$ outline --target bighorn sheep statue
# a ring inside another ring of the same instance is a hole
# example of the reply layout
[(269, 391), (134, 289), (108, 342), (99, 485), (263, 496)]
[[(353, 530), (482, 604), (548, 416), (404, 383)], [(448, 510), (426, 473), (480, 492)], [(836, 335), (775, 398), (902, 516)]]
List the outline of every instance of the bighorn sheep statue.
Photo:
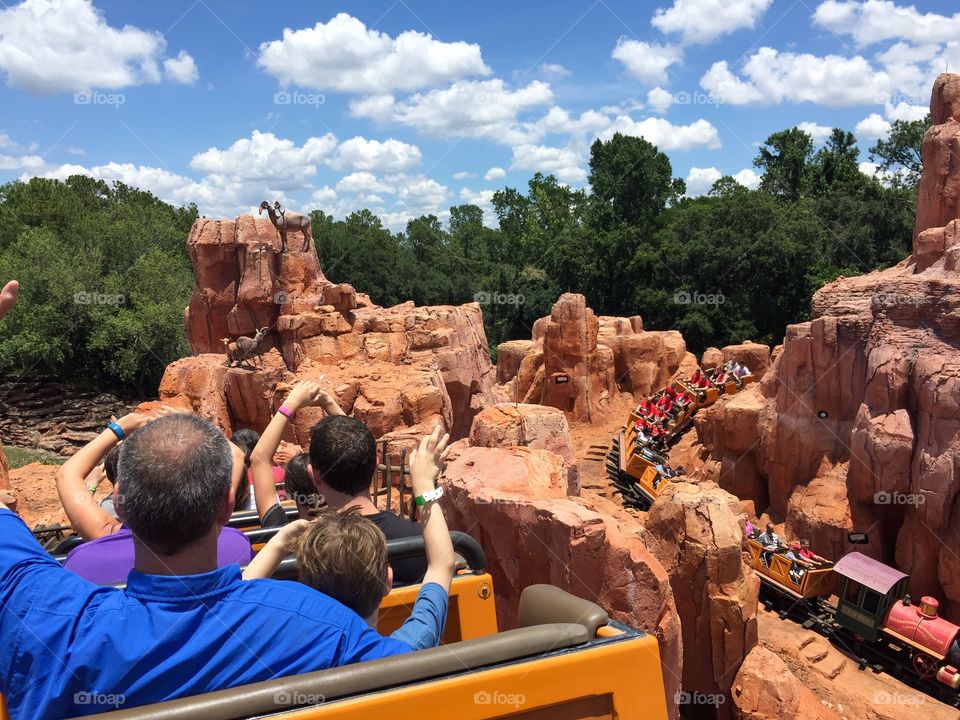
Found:
[(241, 336), (232, 342), (229, 338), (222, 338), (228, 358), (224, 364), (231, 368), (236, 361), (238, 367), (242, 367), (246, 361), (252, 358), (258, 358), (262, 353), (259, 349), (260, 343), (269, 331), (269, 327), (264, 327), (257, 330), (254, 337)]
[(269, 219), (277, 230), (281, 240), (281, 252), (287, 252), (287, 230), (300, 230), (303, 234), (304, 240), (300, 252), (306, 252), (311, 241), (312, 243), (311, 222), (309, 217), (295, 213), (288, 213), (282, 209), (281, 205), (277, 200), (272, 207), (266, 200), (261, 203), (258, 214), (262, 215), (265, 209), (268, 213)]

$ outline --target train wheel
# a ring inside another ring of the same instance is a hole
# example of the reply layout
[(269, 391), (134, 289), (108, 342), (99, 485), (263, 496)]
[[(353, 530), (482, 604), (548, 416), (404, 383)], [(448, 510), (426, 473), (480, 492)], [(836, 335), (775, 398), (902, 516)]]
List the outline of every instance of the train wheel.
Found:
[(919, 652), (915, 652), (912, 659), (914, 670), (921, 679), (926, 679), (931, 677), (937, 672), (937, 661), (932, 657), (926, 654)]

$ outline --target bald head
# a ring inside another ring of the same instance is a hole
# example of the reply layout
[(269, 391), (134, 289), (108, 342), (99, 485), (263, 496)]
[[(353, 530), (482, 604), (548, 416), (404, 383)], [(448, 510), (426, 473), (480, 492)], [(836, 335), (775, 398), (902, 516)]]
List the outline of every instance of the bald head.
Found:
[(155, 420), (134, 433), (122, 443), (118, 462), (119, 513), (134, 535), (157, 553), (168, 555), (207, 534), (214, 524), (230, 488), (232, 459), (228, 441), (220, 430), (209, 421), (194, 414), (178, 413)]

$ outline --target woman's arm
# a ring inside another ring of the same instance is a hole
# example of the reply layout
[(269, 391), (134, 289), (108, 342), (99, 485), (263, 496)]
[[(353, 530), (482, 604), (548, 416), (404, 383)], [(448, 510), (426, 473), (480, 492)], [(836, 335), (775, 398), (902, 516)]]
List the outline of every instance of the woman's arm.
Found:
[[(121, 523), (100, 507), (94, 499), (92, 491), (86, 486), (85, 478), (119, 440), (118, 436), (108, 428), (68, 459), (56, 474), (57, 491), (65, 512), (73, 528), (86, 540), (93, 540), (116, 532)], [(155, 418), (141, 413), (131, 413), (116, 421), (126, 437)]]
[[(266, 512), (278, 502), (272, 467), (273, 459), (290, 419), (279, 410), (265, 429), (251, 455), (251, 469), (253, 477), (254, 494), (258, 515), (262, 521)], [(281, 406), (293, 414), (302, 408), (314, 405), (319, 406), (329, 415), (343, 415), (344, 413), (335, 400), (314, 381), (303, 381), (296, 384)]]

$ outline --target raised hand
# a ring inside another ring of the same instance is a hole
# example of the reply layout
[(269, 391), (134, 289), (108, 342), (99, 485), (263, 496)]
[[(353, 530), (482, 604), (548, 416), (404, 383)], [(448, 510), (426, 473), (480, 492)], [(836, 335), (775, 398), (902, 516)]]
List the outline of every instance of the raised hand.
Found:
[(419, 447), (411, 453), (410, 462), (411, 481), (414, 495), (420, 495), (434, 489), (436, 479), (440, 473), (449, 451), (449, 433), (440, 436), (441, 427), (438, 423), (432, 433), (422, 438)]
[(304, 407), (318, 406), (331, 415), (340, 415), (344, 414), (334, 398), (325, 390), (320, 387), (318, 381), (323, 379), (323, 375), (315, 380), (306, 380), (298, 382), (289, 393), (283, 404), (286, 408), (294, 412)]
[(0, 320), (13, 308), (17, 301), (20, 287), (18, 280), (10, 280), (3, 288), (0, 292)]

